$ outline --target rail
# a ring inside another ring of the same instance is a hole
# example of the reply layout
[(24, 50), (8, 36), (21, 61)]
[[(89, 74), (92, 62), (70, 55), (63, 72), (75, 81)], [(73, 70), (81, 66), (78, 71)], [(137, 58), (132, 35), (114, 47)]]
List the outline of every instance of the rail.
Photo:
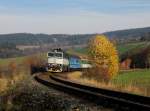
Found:
[(35, 75), (35, 79), (39, 82), (43, 84), (48, 86), (53, 87), (62, 91), (67, 92), (74, 95), (86, 98), (91, 101), (95, 102), (100, 105), (101, 104), (106, 104), (103, 106), (110, 107), (115, 107), (115, 109), (124, 110), (131, 110), (146, 111), (150, 111), (150, 97), (148, 97), (137, 95), (127, 93), (116, 91), (99, 88), (94, 87), (80, 84), (78, 83), (72, 82), (74, 81), (67, 80), (55, 75), (48, 76), (48, 78), (46, 81), (41, 75), (37, 75), (36, 77)]

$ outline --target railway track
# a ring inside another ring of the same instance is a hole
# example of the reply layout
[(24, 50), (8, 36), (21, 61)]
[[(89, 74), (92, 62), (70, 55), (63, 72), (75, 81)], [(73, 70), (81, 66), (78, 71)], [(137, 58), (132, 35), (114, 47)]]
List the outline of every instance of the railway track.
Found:
[(59, 90), (72, 94), (76, 96), (82, 97), (83, 99), (87, 99), (87, 100), (95, 103), (102, 106), (112, 108), (116, 110), (123, 111), (121, 110), (128, 111), (126, 110), (139, 111), (150, 111), (150, 97), (141, 96), (137, 95), (131, 94), (115, 91), (98, 88), (85, 85), (81, 85), (81, 84), (70, 81), (55, 75), (51, 75), (39, 74), (34, 76), (35, 80), (36, 80), (41, 83), (47, 86), (52, 87)]

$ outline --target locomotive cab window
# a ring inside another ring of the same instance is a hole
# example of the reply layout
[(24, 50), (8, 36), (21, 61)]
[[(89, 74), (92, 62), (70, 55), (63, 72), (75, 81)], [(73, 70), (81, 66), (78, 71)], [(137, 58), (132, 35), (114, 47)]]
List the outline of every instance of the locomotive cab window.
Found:
[(54, 57), (54, 53), (48, 53), (48, 57)]
[(79, 60), (77, 58), (76, 63), (79, 63)]
[(62, 58), (62, 53), (55, 53), (55, 57)]

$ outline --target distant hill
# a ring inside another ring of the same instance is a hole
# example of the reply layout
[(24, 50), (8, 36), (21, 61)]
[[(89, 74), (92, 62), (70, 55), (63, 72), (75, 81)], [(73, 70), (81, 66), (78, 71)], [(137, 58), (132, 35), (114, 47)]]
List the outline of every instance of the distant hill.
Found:
[(104, 33), (106, 35), (110, 37), (111, 38), (125, 38), (123, 39), (132, 38), (137, 38), (141, 37), (146, 34), (150, 33), (150, 27), (146, 27), (144, 28), (137, 28), (133, 29), (121, 30), (108, 32)]
[(34, 45), (51, 44), (61, 44), (72, 45), (77, 44), (75, 45), (83, 44), (87, 43), (90, 37), (94, 35), (95, 34), (91, 34), (77, 35), (72, 35), (56, 34), (49, 35), (47, 34), (37, 34), (21, 33), (17, 33), (15, 34), (6, 34), (0, 35), (0, 45), (6, 44), (10, 44), (11, 42), (11, 44), (20, 45)]
[[(92, 37), (97, 34), (78, 34), (74, 35), (60, 34), (50, 34), (52, 35), (44, 34), (40, 34), (22, 33), (16, 33), (14, 34), (0, 34), (0, 46), (6, 44), (24, 45), (31, 45), (48, 44), (59, 44), (72, 45), (76, 44), (77, 45), (83, 44), (87, 44), (87, 43), (91, 37)], [(120, 39), (123, 40), (140, 39), (143, 37), (146, 37), (142, 39), (144, 40), (150, 38), (150, 27), (146, 27), (148, 28), (138, 28), (134, 29), (122, 30), (115, 31), (103, 33), (104, 34), (108, 36), (110, 38), (114, 38), (120, 40)]]
[(85, 47), (89, 40), (93, 35), (91, 34), (77, 35), (73, 35), (55, 34), (51, 35), (45, 34), (37, 34), (21, 33), (17, 33), (15, 34), (6, 34), (0, 35), (0, 58), (6, 58), (20, 56), (24, 55), (28, 55), (40, 52), (45, 52), (51, 49), (52, 48), (56, 48), (60, 47), (61, 48), (66, 48), (64, 49), (71, 47)]
[[(51, 48), (62, 47), (60, 48), (77, 47), (81, 47), (81, 48), (86, 46), (91, 38), (97, 34), (77, 34), (73, 35), (65, 34), (41, 34), (23, 33), (15, 33), (13, 34), (0, 34), (0, 57), (6, 58), (4, 57), (10, 57), (20, 55), (24, 55), (28, 54), (35, 53), (35, 51), (39, 52), (44, 51), (42, 52), (47, 51)], [(141, 42), (150, 41), (150, 27), (146, 27), (148, 28), (138, 28), (134, 29), (122, 30), (115, 31), (103, 33), (103, 34), (107, 35), (110, 39), (114, 39), (120, 44), (137, 42)], [(120, 50), (124, 50), (123, 48)], [(26, 49), (28, 50), (23, 50)]]

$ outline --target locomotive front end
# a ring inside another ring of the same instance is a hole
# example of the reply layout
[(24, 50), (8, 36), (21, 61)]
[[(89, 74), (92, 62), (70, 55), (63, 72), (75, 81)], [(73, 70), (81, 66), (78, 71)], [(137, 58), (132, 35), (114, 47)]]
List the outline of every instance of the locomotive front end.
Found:
[(55, 50), (47, 53), (48, 60), (46, 70), (50, 72), (63, 72), (64, 71), (64, 67), (65, 69), (67, 64), (68, 66), (68, 60), (64, 57), (64, 53), (63, 52), (58, 50)]
[(63, 70), (63, 53), (61, 52), (50, 52), (47, 54), (48, 58), (47, 69), (47, 71), (54, 72), (62, 72)]

